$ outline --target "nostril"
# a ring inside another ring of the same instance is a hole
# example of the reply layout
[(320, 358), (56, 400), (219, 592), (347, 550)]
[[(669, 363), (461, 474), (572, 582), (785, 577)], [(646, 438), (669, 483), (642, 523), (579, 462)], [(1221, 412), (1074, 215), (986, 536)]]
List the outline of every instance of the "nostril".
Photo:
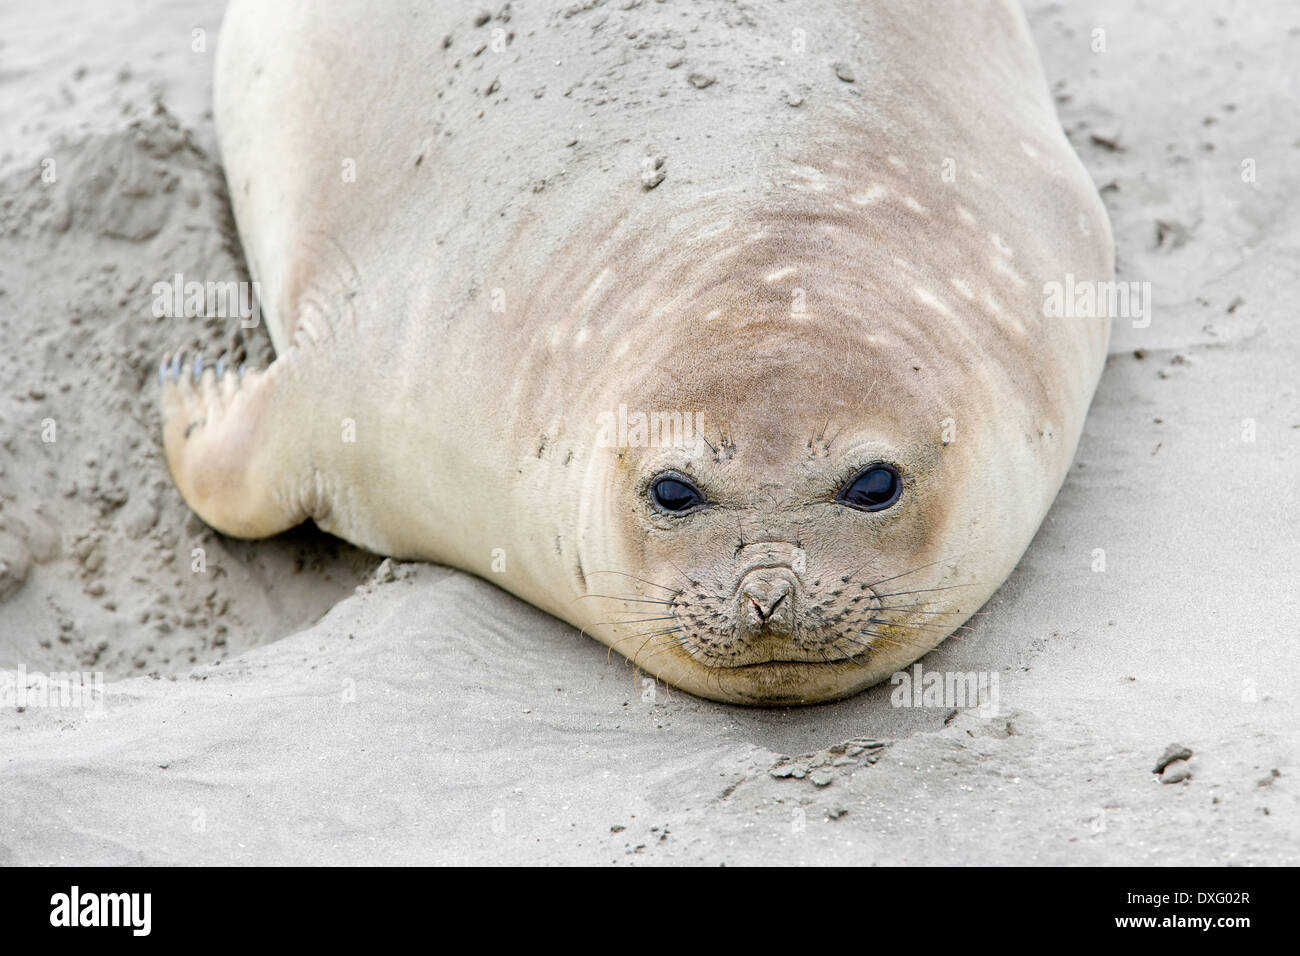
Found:
[(767, 621), (789, 594), (788, 590), (784, 590), (773, 599), (770, 595), (765, 602), (747, 592), (746, 597), (761, 621)]
[(797, 583), (791, 570), (783, 566), (769, 567), (752, 568), (737, 582), (731, 607), (739, 625), (748, 633), (775, 631), (783, 632), (794, 626), (797, 615), (796, 605), (801, 601)]
[(788, 593), (789, 592), (782, 592), (769, 606), (765, 616), (769, 617), (774, 613), (776, 609), (785, 599)]

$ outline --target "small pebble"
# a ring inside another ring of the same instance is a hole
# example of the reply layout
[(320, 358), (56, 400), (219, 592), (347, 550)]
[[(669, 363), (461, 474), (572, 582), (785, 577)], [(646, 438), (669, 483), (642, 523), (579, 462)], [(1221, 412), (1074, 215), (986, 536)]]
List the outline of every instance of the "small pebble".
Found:
[(1185, 746), (1177, 743), (1172, 743), (1166, 749), (1153, 768), (1152, 772), (1158, 774), (1163, 772), (1169, 764), (1177, 760), (1187, 760), (1193, 756), (1193, 751)]

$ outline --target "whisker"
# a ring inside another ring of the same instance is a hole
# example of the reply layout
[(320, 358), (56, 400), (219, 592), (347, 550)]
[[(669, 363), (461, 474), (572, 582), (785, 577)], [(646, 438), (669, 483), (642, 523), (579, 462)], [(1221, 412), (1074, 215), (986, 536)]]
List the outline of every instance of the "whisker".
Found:
[(882, 619), (873, 618), (868, 620), (867, 623), (897, 628), (908, 628), (920, 630), (933, 630), (946, 632), (950, 629), (941, 625), (927, 624), (916, 622), (893, 622)]
[(673, 592), (675, 594), (681, 593), (680, 590), (659, 584), (626, 572), (611, 570), (594, 570), (587, 572), (588, 575), (597, 574), (617, 574), (637, 580), (649, 585)]
[[(849, 635), (840, 635), (840, 639), (859, 647), (863, 648), (862, 654), (868, 654), (872, 648), (867, 642), (860, 641)], [(861, 654), (855, 654), (851, 656), (856, 659)]]
[(956, 585), (916, 589), (905, 591), (879, 594), (872, 592), (877, 598), (881, 598), (913, 594), (934, 592), (973, 587), (975, 584), (960, 584)]
[(646, 658), (638, 660), (642, 651), (647, 643), (656, 637), (665, 637), (683, 629), (679, 626), (655, 629), (648, 632), (641, 632), (634, 634), (626, 635), (610, 644), (607, 649), (607, 664), (612, 655), (613, 651), (625, 642), (639, 638), (645, 638), (644, 642), (634, 655), (629, 655), (620, 650), (620, 654), (625, 657), (625, 664), (630, 663), (638, 667), (647, 661), (652, 660), (657, 653), (666, 648), (677, 646), (681, 646), (683, 642), (689, 639), (689, 635), (685, 635), (680, 639), (668, 642), (662, 647), (655, 650)]
[(940, 615), (961, 613), (960, 609), (952, 610), (920, 610), (915, 608), (919, 606), (905, 606), (881, 606), (873, 610), (880, 611), (909, 611), (914, 614), (919, 614)]
[(610, 646), (615, 648), (625, 642), (649, 635), (672, 632), (682, 630), (681, 625), (675, 625), (671, 627), (661, 627), (638, 631), (634, 633), (624, 635), (615, 640)]
[[(675, 569), (680, 574), (694, 587), (700, 587), (699, 582), (692, 579), (674, 563), (670, 560), (666, 562)], [(678, 593), (682, 593), (679, 590)]]
[[(927, 564), (923, 564), (919, 567), (915, 567), (910, 571), (905, 571), (901, 574), (893, 575), (892, 578), (882, 578), (878, 581), (872, 581), (872, 583), (867, 585), (868, 588), (874, 588), (878, 585), (883, 584), (887, 584), (891, 581), (895, 581), (908, 575), (914, 575), (919, 571), (923, 571), (938, 564), (943, 564), (949, 558), (940, 558), (939, 561), (933, 561)], [(865, 563), (862, 567), (866, 567)]]
[[(678, 629), (674, 628), (668, 631), (650, 634), (640, 646), (634, 656), (634, 659), (639, 659), (647, 644), (648, 644), (657, 637), (664, 636)], [(650, 655), (652, 658), (657, 651)]]
[[(935, 561), (901, 573), (869, 583), (867, 586), (873, 589), (879, 585), (930, 568), (942, 563), (948, 559), (940, 559)], [(844, 583), (857, 574), (857, 571), (855, 571), (842, 580)], [(865, 563), (862, 567), (866, 567)]]
[(594, 623), (590, 626), (619, 626), (623, 625), (651, 623), (656, 621), (671, 620), (675, 619), (675, 615), (664, 615), (666, 616), (643, 618), (637, 618), (622, 620), (612, 620)]
[[(858, 633), (870, 637), (877, 643), (885, 646), (889, 646), (901, 648), (907, 646), (907, 642), (902, 641), (882, 634), (869, 628), (865, 628)], [(876, 645), (858, 641), (848, 635), (842, 635), (842, 639), (858, 644), (868, 650), (870, 650)]]
[(642, 603), (652, 603), (673, 606), (681, 606), (681, 602), (668, 601), (657, 599), (615, 596), (616, 595), (591, 594), (589, 593), (574, 599), (575, 601), (590, 598), (601, 598), (613, 600)]

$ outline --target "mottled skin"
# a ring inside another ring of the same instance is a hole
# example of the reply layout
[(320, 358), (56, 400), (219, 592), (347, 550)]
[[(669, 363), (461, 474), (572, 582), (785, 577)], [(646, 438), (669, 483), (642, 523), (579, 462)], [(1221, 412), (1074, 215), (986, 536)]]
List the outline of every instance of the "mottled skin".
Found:
[[(1110, 230), (1095, 190), (1060, 130), (1021, 12), (1009, 2), (644, 3), (638, 6), (514, 3), (509, 17), (474, 26), (475, 3), (234, 3), (220, 37), (216, 116), (236, 217), (278, 357), (265, 372), (166, 380), (165, 441), (173, 474), (188, 502), (214, 528), (241, 537), (271, 536), (305, 519), (380, 554), (444, 562), (478, 574), (593, 635), (676, 687), (724, 701), (770, 704), (832, 700), (868, 687), (936, 645), (993, 594), (1022, 554), (1064, 480), (1106, 352), (1106, 321), (1042, 318), (1044, 282), (1112, 278)], [(708, 424), (699, 447), (600, 447), (597, 418), (619, 408), (702, 412)], [(899, 503), (875, 514), (844, 507), (835, 495), (860, 468), (891, 461), (905, 479)], [(646, 489), (667, 468), (694, 479), (710, 506), (683, 517), (658, 512)], [(665, 179), (648, 190), (644, 177), (662, 154)]]

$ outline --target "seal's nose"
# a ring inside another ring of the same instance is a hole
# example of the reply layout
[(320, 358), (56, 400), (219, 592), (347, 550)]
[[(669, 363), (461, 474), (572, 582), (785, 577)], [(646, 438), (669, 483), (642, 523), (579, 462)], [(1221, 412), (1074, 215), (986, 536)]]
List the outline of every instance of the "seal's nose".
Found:
[(740, 593), (749, 622), (756, 630), (793, 622), (794, 584), (788, 574), (779, 569), (766, 569), (748, 574), (741, 586)]

